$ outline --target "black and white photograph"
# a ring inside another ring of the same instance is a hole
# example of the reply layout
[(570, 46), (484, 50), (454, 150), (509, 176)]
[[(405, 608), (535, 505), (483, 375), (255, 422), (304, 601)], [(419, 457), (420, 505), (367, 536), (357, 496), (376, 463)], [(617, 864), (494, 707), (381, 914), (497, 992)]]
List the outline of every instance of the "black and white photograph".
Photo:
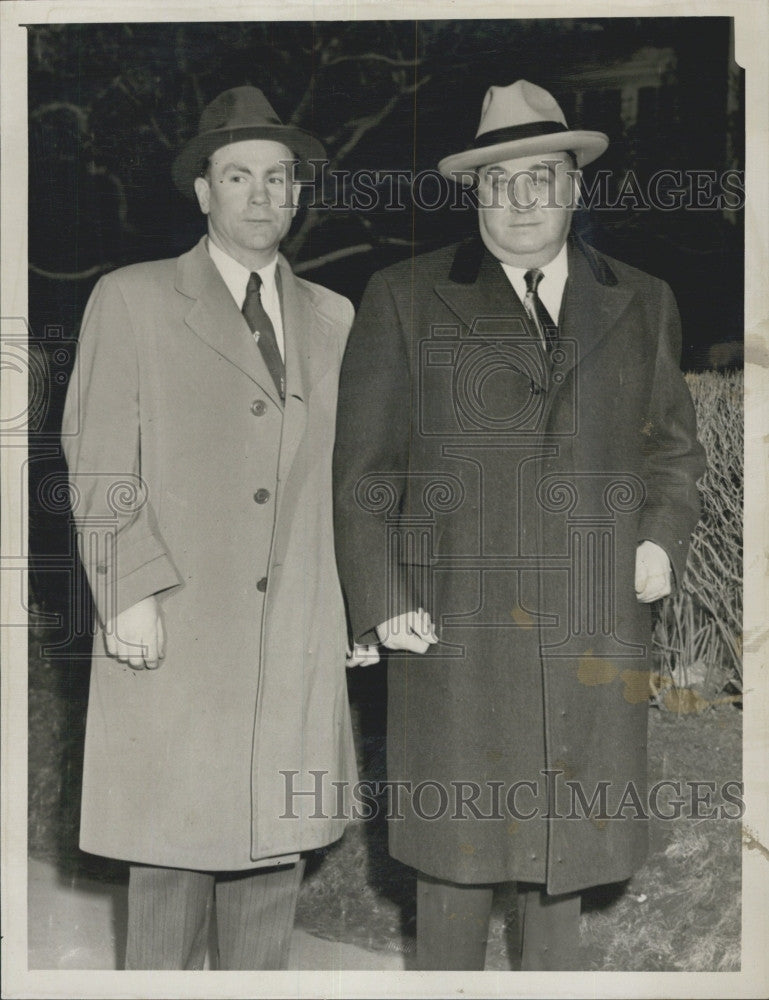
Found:
[(763, 997), (769, 989), (765, 895), (769, 885), (766, 678), (769, 339), (767, 333), (769, 11), (752, 0), (607, 9), (547, 6), (182, 4), (163, 12), (142, 2), (86, 4), (26, 1), (2, 5), (2, 365), (3, 997), (295, 997), (598, 996)]

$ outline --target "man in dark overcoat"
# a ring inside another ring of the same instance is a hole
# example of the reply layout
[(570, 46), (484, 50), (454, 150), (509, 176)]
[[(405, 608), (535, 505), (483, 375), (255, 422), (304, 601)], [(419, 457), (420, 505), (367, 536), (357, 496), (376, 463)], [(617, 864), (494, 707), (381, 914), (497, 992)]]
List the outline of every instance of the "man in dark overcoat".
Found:
[(335, 465), (337, 554), (354, 637), (388, 646), (388, 780), (403, 783), (388, 818), (391, 855), (417, 870), (417, 960), (422, 969), (483, 969), (493, 883), (518, 882), (523, 969), (578, 968), (580, 890), (629, 878), (647, 852), (646, 755), (650, 657), (650, 606), (683, 577), (689, 539), (700, 513), (696, 482), (704, 469), (691, 399), (679, 368), (680, 322), (667, 284), (595, 251), (570, 233), (578, 169), (604, 152), (609, 140), (602, 133), (569, 130), (558, 104), (543, 88), (520, 81), (487, 91), (474, 148), (442, 160), (438, 169), (457, 180), (477, 180), (479, 236), (392, 267), (372, 277), (353, 327), (341, 373)]
[(199, 131), (177, 156), (172, 174), (181, 193), (196, 200), (207, 222), (207, 235), (178, 259), (135, 264), (102, 277), (89, 302), (80, 334), (78, 373), (67, 397), (63, 434), (80, 549), (98, 613), (87, 720), (80, 843), (83, 850), (130, 862), (127, 968), (202, 969), (211, 914), (215, 911), (220, 969), (285, 968), (305, 852), (338, 839), (346, 825), (341, 814), (318, 818), (308, 797), (287, 797), (287, 775), (297, 788), (313, 788), (315, 772), (346, 784), (356, 779), (355, 758), (345, 680), (346, 622), (334, 557), (331, 476), (338, 371), (354, 311), (348, 299), (294, 275), (278, 248), (297, 210), (296, 165), (325, 155), (319, 142), (301, 129), (282, 125), (260, 89), (241, 87), (221, 93), (202, 113)]

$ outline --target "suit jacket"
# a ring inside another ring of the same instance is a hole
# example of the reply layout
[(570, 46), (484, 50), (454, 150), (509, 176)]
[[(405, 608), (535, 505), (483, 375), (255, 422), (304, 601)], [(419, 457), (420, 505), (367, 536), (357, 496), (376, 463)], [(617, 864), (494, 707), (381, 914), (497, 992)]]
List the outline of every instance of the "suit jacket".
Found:
[[(499, 264), (476, 239), (392, 267), (373, 277), (355, 321), (342, 368), (335, 463), (337, 553), (354, 635), (359, 638), (393, 615), (421, 604), (433, 615), (441, 641), (423, 657), (391, 654), (388, 678), (388, 772), (422, 790), (389, 829), (393, 856), (433, 876), (471, 884), (512, 879), (546, 882), (551, 893), (627, 878), (645, 857), (647, 833), (643, 817), (606, 819), (629, 793), (644, 797), (650, 630), (650, 607), (638, 604), (634, 592), (635, 549), (641, 539), (651, 539), (667, 550), (679, 582), (699, 508), (696, 480), (703, 470), (703, 452), (696, 440), (693, 407), (678, 365), (680, 328), (673, 296), (666, 284), (577, 243), (571, 244), (558, 350), (548, 357)], [(465, 788), (474, 805), (459, 802), (459, 781)]]
[(355, 767), (345, 680), (346, 627), (333, 550), (331, 464), (338, 371), (352, 316), (351, 304), (337, 294), (294, 276), (285, 259), (279, 258), (286, 348), (286, 398), (283, 406), (248, 327), (202, 242), (180, 258), (127, 267), (100, 280), (83, 317), (78, 359), (79, 375), (67, 400), (63, 428), (81, 554), (102, 623), (151, 593), (159, 597), (167, 635), (167, 656), (156, 671), (138, 671), (105, 656), (100, 634), (95, 637), (85, 752), (81, 846), (90, 852), (146, 863), (198, 869), (246, 869), (265, 857), (316, 847), (339, 837), (343, 819), (310, 820), (314, 802), (287, 792), (316, 788), (310, 769), (326, 771), (328, 780), (354, 779)]

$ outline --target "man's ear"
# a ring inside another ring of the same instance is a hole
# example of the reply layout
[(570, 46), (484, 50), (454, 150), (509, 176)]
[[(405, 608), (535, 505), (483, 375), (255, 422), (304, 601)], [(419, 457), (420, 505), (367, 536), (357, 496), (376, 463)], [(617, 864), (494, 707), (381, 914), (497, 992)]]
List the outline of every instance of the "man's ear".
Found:
[(568, 171), (572, 178), (573, 209), (577, 209), (581, 208), (583, 204), (582, 187), (582, 181), (583, 177), (581, 169), (576, 169)]
[(292, 196), (292, 218), (295, 217), (299, 207), (299, 199), (301, 194), (302, 186), (303, 186), (301, 182), (293, 182), (291, 186)]
[(194, 179), (194, 188), (202, 214), (208, 214), (210, 206), (210, 186), (208, 181), (205, 177), (199, 176)]

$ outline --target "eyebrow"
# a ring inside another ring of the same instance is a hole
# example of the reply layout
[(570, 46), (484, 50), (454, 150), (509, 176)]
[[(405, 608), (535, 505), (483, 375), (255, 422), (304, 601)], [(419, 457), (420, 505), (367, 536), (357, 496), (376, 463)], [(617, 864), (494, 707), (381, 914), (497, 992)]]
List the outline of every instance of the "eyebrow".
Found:
[[(545, 170), (550, 173), (555, 173), (553, 162), (566, 162), (566, 160), (560, 161), (547, 160), (549, 161), (540, 161), (524, 168), (520, 168), (512, 173), (517, 174), (535, 172)], [(495, 172), (498, 173), (506, 174), (509, 172), (500, 164), (490, 164), (481, 168), (487, 173)]]
[[(235, 171), (249, 174), (253, 174), (252, 168), (236, 161), (230, 161), (222, 166), (222, 172)], [(265, 172), (270, 173), (282, 172), (286, 171), (286, 164), (280, 161), (266, 168)]]

